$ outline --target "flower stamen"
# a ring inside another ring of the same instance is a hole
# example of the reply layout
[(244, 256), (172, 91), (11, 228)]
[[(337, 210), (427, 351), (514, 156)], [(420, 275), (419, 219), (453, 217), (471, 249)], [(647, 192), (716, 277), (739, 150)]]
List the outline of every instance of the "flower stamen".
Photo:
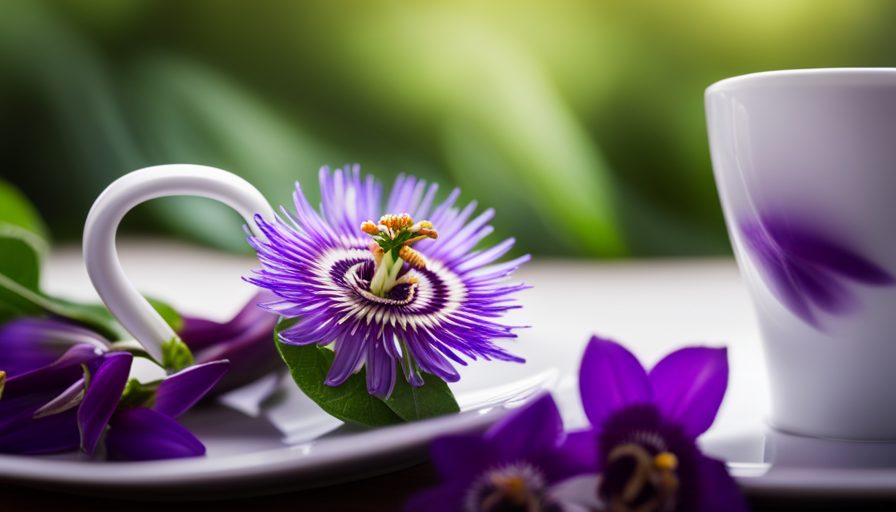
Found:
[(422, 254), (410, 247), (415, 243), (426, 238), (435, 239), (439, 236), (431, 221), (425, 220), (415, 223), (409, 213), (403, 213), (399, 215), (390, 214), (382, 216), (377, 225), (371, 220), (363, 222), (360, 227), (361, 231), (371, 236), (374, 240), (370, 247), (377, 264), (376, 270), (370, 286), (370, 292), (379, 297), (385, 297), (395, 284), (400, 284), (398, 275), (406, 261), (411, 268), (421, 270), (426, 268), (426, 262)]
[(678, 466), (678, 459), (673, 453), (664, 451), (654, 456), (643, 446), (637, 443), (628, 443), (615, 447), (607, 456), (607, 467), (600, 493), (609, 505), (609, 510), (613, 512), (656, 512), (670, 509), (675, 500), (680, 481), (675, 471)]

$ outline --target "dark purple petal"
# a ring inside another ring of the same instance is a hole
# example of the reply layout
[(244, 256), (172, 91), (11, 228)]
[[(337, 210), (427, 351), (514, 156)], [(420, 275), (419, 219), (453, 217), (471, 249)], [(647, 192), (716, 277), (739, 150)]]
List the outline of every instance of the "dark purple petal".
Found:
[(83, 344), (91, 345), (105, 351), (109, 344), (106, 340), (92, 331), (57, 320), (48, 318), (20, 318), (8, 322), (0, 326), (0, 367), (7, 373), (8, 377), (13, 377), (51, 364), (55, 361), (74, 345)]
[(652, 386), (645, 371), (636, 358), (626, 349), (617, 343), (593, 336), (587, 346), (581, 363), (579, 384), (584, 410), (592, 425), (599, 429), (612, 413), (629, 405), (649, 403), (654, 400)]
[(539, 460), (539, 465), (551, 481), (559, 481), (569, 477), (581, 474), (596, 473), (600, 471), (601, 465), (598, 459), (597, 432), (591, 428), (587, 430), (568, 433), (559, 447), (551, 452), (550, 457), (545, 457)]
[(133, 355), (123, 352), (119, 352), (107, 355), (102, 363), (91, 377), (90, 383), (86, 394), (78, 410), (78, 423), (81, 433), (81, 449), (92, 457), (98, 442), (119, 402), (128, 379)]
[(107, 455), (110, 460), (122, 460), (141, 461), (193, 457), (206, 454), (204, 445), (184, 427), (174, 420), (159, 412), (144, 408), (132, 408), (116, 412), (109, 421), (110, 428), (106, 438)]
[(727, 348), (688, 347), (669, 354), (652, 369), (649, 375), (657, 405), (666, 419), (680, 424), (688, 435), (695, 438), (707, 430), (713, 422), (727, 388), (728, 374)]
[(449, 482), (440, 486), (425, 490), (411, 497), (405, 504), (403, 508), (404, 512), (457, 512), (463, 510), (464, 502), (468, 489), (466, 485), (458, 482)]
[(20, 416), (29, 418), (41, 407), (55, 398), (84, 376), (81, 364), (91, 364), (103, 355), (98, 349), (89, 345), (78, 345), (68, 350), (56, 363), (18, 376), (7, 380), (0, 403), (0, 429)]
[(153, 409), (172, 418), (176, 418), (185, 412), (204, 396), (221, 378), (230, 368), (230, 361), (216, 361), (190, 367), (167, 378), (160, 383)]
[(0, 427), (0, 453), (25, 454), (40, 454), (60, 452), (77, 449), (80, 443), (80, 437), (77, 421), (77, 409), (70, 409), (64, 412), (34, 420), (29, 414), (21, 415)]
[(740, 491), (736, 483), (727, 471), (725, 465), (720, 461), (702, 456), (698, 466), (698, 486), (699, 492), (693, 512), (715, 512), (719, 511), (732, 512), (747, 512), (749, 508), (747, 501)]
[(556, 447), (562, 436), (563, 430), (562, 420), (556, 405), (551, 395), (545, 394), (527, 405), (503, 418), (486, 433), (485, 440), (492, 445), (501, 462), (513, 461), (552, 450)]
[(492, 460), (496, 458), (491, 446), (480, 436), (451, 436), (436, 439), (431, 443), (430, 452), (432, 461), (443, 480), (471, 480), (488, 467)]

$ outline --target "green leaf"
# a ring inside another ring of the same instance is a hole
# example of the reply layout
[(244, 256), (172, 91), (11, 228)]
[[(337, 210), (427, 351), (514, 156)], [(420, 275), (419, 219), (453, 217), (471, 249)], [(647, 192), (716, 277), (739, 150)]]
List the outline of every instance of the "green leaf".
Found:
[(43, 222), (34, 207), (21, 192), (7, 182), (0, 180), (0, 225), (7, 224), (21, 228), (33, 234), (42, 240), (46, 240), (46, 230)]
[(180, 314), (171, 306), (166, 303), (154, 298), (146, 297), (147, 300), (150, 304), (161, 316), (172, 329), (176, 332), (180, 332), (184, 327), (184, 321)]
[(425, 374), (423, 386), (417, 387), (412, 386), (402, 375), (401, 369), (397, 367), (398, 377), (392, 395), (385, 403), (396, 414), (406, 421), (413, 421), (443, 415), (452, 414), (460, 412), (460, 408), (446, 382), (435, 375)]
[(372, 426), (381, 426), (402, 423), (403, 419), (382, 401), (367, 392), (365, 368), (353, 375), (342, 385), (333, 388), (323, 383), (335, 357), (333, 351), (315, 344), (302, 346), (291, 345), (279, 342), (279, 333), (294, 325), (299, 319), (281, 319), (274, 333), (274, 341), (281, 356), (289, 368), (292, 376), (299, 388), (325, 411), (340, 420)]

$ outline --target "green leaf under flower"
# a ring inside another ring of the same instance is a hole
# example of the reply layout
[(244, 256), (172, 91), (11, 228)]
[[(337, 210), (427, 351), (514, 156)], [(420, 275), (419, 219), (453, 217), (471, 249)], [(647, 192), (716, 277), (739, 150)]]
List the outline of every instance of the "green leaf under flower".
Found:
[(275, 331), (274, 340), (280, 355), (289, 368), (294, 381), (305, 394), (329, 414), (343, 421), (372, 426), (383, 426), (459, 412), (459, 408), (447, 384), (437, 376), (426, 374), (424, 386), (414, 388), (402, 377), (401, 368), (397, 369), (398, 373), (397, 381), (391, 397), (385, 402), (367, 392), (365, 367), (353, 375), (342, 385), (334, 387), (326, 385), (325, 380), (335, 356), (331, 349), (314, 344), (302, 346), (285, 344), (279, 341), (279, 333), (294, 325), (299, 319), (281, 318)]

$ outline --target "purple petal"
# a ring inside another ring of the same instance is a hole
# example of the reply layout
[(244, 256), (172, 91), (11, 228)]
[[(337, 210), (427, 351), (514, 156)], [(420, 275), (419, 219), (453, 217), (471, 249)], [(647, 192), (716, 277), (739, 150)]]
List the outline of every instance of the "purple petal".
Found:
[(92, 331), (57, 320), (48, 318), (20, 318), (6, 323), (0, 329), (0, 368), (4, 369), (10, 378), (51, 364), (73, 346), (79, 344), (91, 345), (105, 351), (109, 344), (106, 340)]
[(486, 433), (485, 440), (493, 446), (499, 458), (498, 462), (513, 461), (553, 449), (557, 444), (562, 435), (563, 429), (562, 420), (553, 398), (548, 393), (503, 418)]
[(491, 447), (481, 436), (454, 436), (438, 438), (432, 442), (430, 449), (431, 458), (433, 463), (443, 480), (471, 480), (488, 467), (494, 457)]
[(597, 434), (592, 428), (587, 430), (568, 433), (566, 437), (559, 447), (551, 453), (549, 457), (543, 457), (538, 461), (538, 465), (545, 473), (550, 482), (559, 481), (577, 475), (598, 472), (600, 464), (598, 457)]
[(92, 377), (87, 392), (81, 405), (78, 410), (78, 423), (81, 433), (81, 449), (91, 457), (95, 450), (97, 443), (117, 406), (128, 379), (132, 360), (132, 354), (119, 352), (107, 355)]
[(712, 424), (723, 399), (727, 387), (728, 375), (727, 348), (689, 347), (669, 354), (652, 369), (649, 375), (657, 405), (666, 419), (680, 424), (688, 435), (695, 438), (707, 430)]
[(191, 457), (203, 455), (206, 451), (204, 445), (184, 427), (164, 414), (145, 408), (133, 408), (116, 412), (109, 421), (110, 429), (106, 437), (106, 446), (109, 459), (140, 461)]
[(33, 420), (29, 415), (22, 415), (10, 422), (5, 423), (0, 429), (0, 453), (25, 454), (40, 454), (60, 452), (77, 449), (80, 443), (80, 437), (77, 422), (77, 409), (71, 409), (61, 413)]
[(190, 367), (178, 373), (163, 380), (159, 386), (153, 409), (172, 418), (178, 417), (190, 408), (212, 388), (230, 368), (230, 362), (225, 360), (207, 363)]
[(20, 416), (30, 418), (35, 411), (56, 397), (70, 386), (83, 377), (83, 372), (81, 364), (91, 364), (103, 354), (96, 348), (88, 345), (78, 345), (68, 350), (56, 363), (18, 376), (7, 380), (0, 403), (0, 429)]
[(230, 320), (223, 323), (183, 315), (184, 326), (178, 334), (184, 342), (192, 351), (196, 352), (241, 335), (245, 331), (250, 329), (257, 323), (273, 317), (276, 323), (277, 316), (259, 307), (258, 304), (275, 300), (276, 296), (266, 290), (258, 293), (250, 299), (242, 309)]
[(393, 391), (396, 379), (396, 368), (395, 361), (388, 354), (386, 350), (383, 346), (383, 340), (368, 344), (366, 364), (366, 380), (368, 392), (373, 395), (383, 400), (387, 400)]
[(580, 370), (580, 391), (584, 409), (588, 418), (593, 426), (598, 429), (602, 428), (603, 422), (614, 412), (626, 406), (641, 403), (651, 403), (653, 399), (652, 387), (645, 371), (636, 358), (626, 349), (617, 343), (594, 336), (590, 341), (584, 354)]
[(749, 508), (748, 504), (732, 477), (728, 473), (724, 464), (720, 461), (702, 456), (698, 468), (698, 494), (696, 506), (693, 512), (715, 512), (719, 511), (732, 512), (747, 512)]

